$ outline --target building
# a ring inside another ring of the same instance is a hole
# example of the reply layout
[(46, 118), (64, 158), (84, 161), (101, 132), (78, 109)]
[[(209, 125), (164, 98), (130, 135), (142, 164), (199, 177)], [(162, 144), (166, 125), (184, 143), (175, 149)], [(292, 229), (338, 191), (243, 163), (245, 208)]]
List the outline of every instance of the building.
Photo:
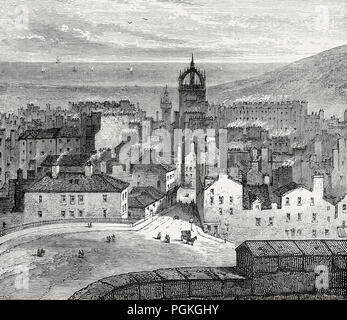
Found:
[(203, 222), (204, 229), (207, 233), (216, 234), (220, 234), (222, 221), (225, 216), (232, 215), (235, 210), (242, 210), (243, 206), (243, 187), (241, 183), (230, 178), (226, 175), (220, 175), (218, 179), (209, 184), (204, 191), (204, 202), (203, 211), (200, 215)]
[[(335, 198), (324, 192), (323, 177), (317, 174), (313, 179), (313, 189), (293, 182), (289, 184), (276, 189), (269, 185), (243, 185), (235, 180), (232, 187), (229, 179), (225, 176), (220, 185), (224, 188), (223, 192), (218, 191), (214, 186), (219, 184), (221, 177), (215, 182), (206, 182), (203, 202), (203, 206), (198, 206), (201, 219), (205, 227), (205, 232), (221, 237), (226, 238), (238, 243), (248, 239), (282, 239), (337, 239), (343, 237), (346, 214), (338, 214)], [(238, 206), (231, 206), (228, 201), (234, 200), (236, 196), (242, 200)]]
[(190, 67), (180, 72), (179, 79), (179, 85), (178, 89), (179, 93), (179, 128), (183, 129), (189, 121), (189, 118), (195, 114), (193, 113), (199, 113), (206, 114), (208, 109), (208, 103), (206, 100), (206, 76), (205, 71), (202, 71), (195, 66), (193, 54), (192, 56)]
[(262, 123), (262, 125), (271, 130), (277, 130), (288, 131), (293, 130), (299, 132), (304, 132), (308, 106), (307, 101), (299, 101), (297, 100), (285, 101), (277, 99), (272, 100), (259, 98), (260, 99), (243, 99), (235, 101), (229, 106), (219, 106), (219, 116), (223, 122), (224, 127), (232, 123), (238, 124), (239, 123), (247, 123), (250, 125), (253, 123)]
[(147, 187), (134, 187), (129, 194), (128, 204), (129, 208), (128, 214), (129, 218), (146, 219), (156, 214), (165, 207), (165, 199), (166, 195), (162, 192), (151, 186)]
[(172, 120), (171, 118), (172, 116), (172, 102), (169, 96), (168, 89), (168, 87), (166, 86), (160, 102), (161, 116), (162, 121), (167, 124), (171, 124)]
[[(262, 240), (260, 241), (245, 241), (236, 248), (236, 252), (237, 268), (241, 273), (247, 277), (258, 277), (265, 274), (275, 274), (279, 272), (290, 272), (293, 274), (300, 272), (314, 272), (323, 265), (329, 273), (340, 271), (344, 269), (347, 261), (347, 253), (346, 241), (328, 240), (323, 240), (275, 241), (270, 240), (266, 241)], [(343, 262), (341, 266), (341, 259)]]
[(81, 133), (79, 129), (75, 127), (63, 127), (61, 128), (30, 130), (25, 131), (19, 138), (19, 168), (23, 170), (24, 177), (26, 177), (28, 170), (36, 171), (40, 164), (45, 158), (48, 155), (59, 155), (65, 153), (70, 153), (77, 154), (81, 153)]
[(59, 172), (59, 166), (53, 167), (52, 174), (44, 176), (39, 180), (31, 185), (25, 190), (24, 201), (24, 223), (52, 220), (57, 220), (81, 218), (128, 218), (128, 183), (104, 174), (93, 174), (93, 166), (88, 164), (85, 168), (85, 173)]

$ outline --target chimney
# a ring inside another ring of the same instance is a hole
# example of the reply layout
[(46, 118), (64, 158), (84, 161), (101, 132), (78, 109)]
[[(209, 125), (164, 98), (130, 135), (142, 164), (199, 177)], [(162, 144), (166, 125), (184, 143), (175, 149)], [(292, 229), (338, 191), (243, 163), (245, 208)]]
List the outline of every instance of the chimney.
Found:
[(53, 165), (52, 168), (52, 178), (55, 179), (57, 178), (59, 173), (60, 169), (59, 165), (55, 164), (57, 165)]
[(269, 175), (265, 175), (264, 178), (264, 184), (266, 185), (270, 185), (270, 179)]
[(130, 173), (130, 167), (131, 163), (130, 159), (127, 159), (125, 165), (126, 173)]
[(106, 161), (102, 161), (100, 164), (100, 169), (101, 173), (105, 173), (106, 175)]
[(93, 166), (91, 162), (89, 160), (88, 162), (85, 166), (85, 176), (87, 177), (91, 177), (93, 174)]
[(324, 175), (320, 174), (315, 174), (313, 178), (313, 193), (316, 199), (322, 199), (324, 194)]

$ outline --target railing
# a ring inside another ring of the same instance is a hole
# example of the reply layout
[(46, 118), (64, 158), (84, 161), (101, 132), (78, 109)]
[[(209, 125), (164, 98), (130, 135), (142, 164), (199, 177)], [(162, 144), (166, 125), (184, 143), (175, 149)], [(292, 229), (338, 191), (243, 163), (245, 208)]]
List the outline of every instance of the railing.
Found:
[(67, 223), (114, 223), (134, 225), (134, 223), (138, 221), (138, 219), (111, 218), (77, 218), (73, 219), (65, 219), (49, 220), (37, 222), (28, 223), (11, 227), (0, 229), (0, 237), (4, 236), (11, 233), (27, 229), (41, 226), (46, 225), (60, 224)]

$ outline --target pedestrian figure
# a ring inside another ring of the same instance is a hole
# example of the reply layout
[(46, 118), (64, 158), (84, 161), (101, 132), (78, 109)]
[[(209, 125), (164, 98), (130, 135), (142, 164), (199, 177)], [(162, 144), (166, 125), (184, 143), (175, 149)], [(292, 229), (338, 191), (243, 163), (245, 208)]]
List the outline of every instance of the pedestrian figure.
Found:
[(112, 237), (112, 241), (115, 242), (115, 235), (113, 233)]

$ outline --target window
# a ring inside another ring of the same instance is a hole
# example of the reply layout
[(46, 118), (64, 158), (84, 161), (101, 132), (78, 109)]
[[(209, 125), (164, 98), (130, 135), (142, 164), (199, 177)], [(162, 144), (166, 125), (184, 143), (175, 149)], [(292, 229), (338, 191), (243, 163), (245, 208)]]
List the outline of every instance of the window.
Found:
[(289, 214), (291, 213), (287, 213), (286, 216), (286, 222), (290, 222), (291, 215)]
[(314, 205), (314, 197), (311, 197), (310, 200), (310, 205)]
[(157, 187), (159, 190), (161, 186), (161, 182), (159, 181), (157, 181)]
[(327, 222), (330, 222), (330, 216), (327, 216)]
[(42, 203), (42, 195), (39, 195), (39, 203)]
[(343, 204), (342, 206), (342, 210), (345, 211), (347, 210), (347, 204)]
[(302, 235), (302, 230), (301, 229), (297, 229), (297, 235), (300, 236)]
[(213, 205), (214, 203), (214, 198), (212, 195), (210, 198), (210, 205)]
[(219, 204), (223, 204), (224, 200), (224, 197), (223, 196), (219, 196)]
[(234, 214), (233, 213), (233, 208), (230, 208), (229, 211), (230, 211), (230, 215)]
[(298, 197), (297, 202), (298, 207), (299, 206), (302, 205), (302, 198), (300, 197)]
[(78, 195), (78, 203), (79, 205), (83, 205), (84, 203), (84, 196), (82, 195)]
[(317, 222), (317, 213), (312, 213), (312, 222)]
[(64, 219), (66, 215), (66, 212), (65, 211), (61, 211), (61, 215)]
[(103, 202), (107, 202), (107, 195), (103, 195)]
[(74, 195), (70, 195), (70, 204), (73, 205), (75, 204), (75, 196)]
[(325, 229), (325, 236), (329, 236), (330, 234), (330, 230), (329, 229)]
[(261, 218), (256, 218), (256, 226), (261, 226)]
[(291, 230), (291, 237), (295, 237), (295, 230), (293, 227)]
[(222, 216), (223, 210), (222, 212), (222, 208), (218, 208), (220, 216), (221, 214)]
[(314, 229), (312, 231), (312, 237), (315, 238), (317, 237), (317, 231), (318, 230)]
[(211, 196), (212, 195), (214, 195), (214, 189), (210, 189)]
[(290, 205), (290, 201), (289, 197), (286, 197), (285, 200), (285, 205)]
[(74, 210), (69, 210), (70, 216), (71, 217), (75, 217), (75, 213)]
[(66, 195), (61, 195), (61, 202), (64, 204), (66, 204)]
[(83, 212), (84, 214), (83, 209), (79, 209), (78, 211), (78, 215), (79, 217), (83, 217)]
[(331, 207), (329, 206), (327, 206), (327, 211), (330, 211)]
[(38, 217), (41, 218), (42, 218), (42, 211), (38, 211)]
[(273, 226), (274, 218), (275, 217), (269, 217), (269, 226)]
[(233, 204), (233, 196), (230, 196), (229, 199), (229, 203), (232, 204)]
[(106, 219), (107, 215), (107, 209), (103, 209), (103, 215)]
[(302, 213), (298, 213), (298, 217), (297, 220), (300, 221), (302, 220)]
[(288, 238), (289, 236), (289, 230), (285, 230), (285, 233)]

